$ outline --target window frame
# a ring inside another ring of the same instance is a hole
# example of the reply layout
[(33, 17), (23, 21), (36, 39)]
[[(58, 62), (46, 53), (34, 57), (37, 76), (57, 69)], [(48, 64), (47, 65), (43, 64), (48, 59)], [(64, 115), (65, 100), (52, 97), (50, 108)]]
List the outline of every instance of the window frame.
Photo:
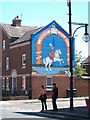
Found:
[[(47, 91), (51, 91), (52, 90), (53, 78), (52, 76), (47, 76), (46, 79), (46, 89)], [(48, 85), (48, 79), (50, 79), (51, 77), (51, 85)]]
[(6, 90), (9, 90), (9, 77), (6, 77)]
[(5, 59), (6, 65), (5, 66), (6, 70), (9, 70), (10, 62), (10, 58), (8, 57), (6, 57), (6, 61)]
[(22, 91), (25, 91), (26, 89), (26, 76), (22, 76)]
[[(26, 54), (22, 54), (22, 68), (26, 68)], [(25, 64), (24, 62), (25, 60)]]
[(2, 90), (5, 90), (5, 77), (3, 77), (2, 80)]
[(6, 50), (6, 40), (3, 40), (2, 45), (2, 50)]

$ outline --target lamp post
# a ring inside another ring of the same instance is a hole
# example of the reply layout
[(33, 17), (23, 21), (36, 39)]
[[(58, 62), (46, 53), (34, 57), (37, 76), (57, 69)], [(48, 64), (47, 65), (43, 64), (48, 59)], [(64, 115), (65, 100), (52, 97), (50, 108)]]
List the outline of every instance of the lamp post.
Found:
[(72, 60), (72, 30), (71, 17), (71, 1), (70, 0), (68, 1), (69, 13), (69, 36), (70, 50), (70, 111), (74, 110), (73, 109), (73, 73)]
[[(69, 8), (69, 37), (70, 51), (70, 111), (73, 111), (74, 110), (73, 103), (73, 69), (72, 56), (72, 38), (73, 38), (75, 33), (79, 28), (84, 27), (85, 27), (85, 33), (83, 38), (85, 42), (88, 42), (90, 38), (88, 33), (87, 32), (87, 28), (88, 24), (80, 23), (76, 23), (71, 21), (71, 14), (72, 16), (71, 11), (71, 0), (67, 0), (67, 4)], [(76, 25), (80, 25), (74, 32), (72, 37), (72, 24)]]

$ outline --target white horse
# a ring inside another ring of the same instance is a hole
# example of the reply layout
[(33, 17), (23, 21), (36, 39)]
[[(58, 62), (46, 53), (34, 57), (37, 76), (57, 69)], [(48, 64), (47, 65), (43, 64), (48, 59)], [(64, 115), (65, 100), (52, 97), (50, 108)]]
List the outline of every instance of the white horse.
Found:
[(61, 66), (61, 61), (64, 63), (63, 59), (60, 59), (61, 51), (60, 50), (56, 50), (54, 54), (54, 58), (52, 59), (49, 58), (51, 57), (47, 57), (43, 59), (43, 63), (45, 64), (46, 71), (48, 71), (48, 66), (51, 72), (51, 67), (52, 63), (58, 61), (60, 64)]

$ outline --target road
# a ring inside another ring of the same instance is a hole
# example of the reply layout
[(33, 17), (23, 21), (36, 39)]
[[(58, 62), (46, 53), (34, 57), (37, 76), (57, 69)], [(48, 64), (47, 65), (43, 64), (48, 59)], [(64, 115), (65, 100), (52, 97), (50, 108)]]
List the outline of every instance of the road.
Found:
[[(36, 100), (32, 101), (34, 100), (25, 100), (23, 101), (0, 101), (0, 112), (1, 110), (0, 118), (4, 118), (1, 120), (13, 120), (11, 119), (18, 120), (31, 120), (29, 119), (34, 120), (34, 119), (37, 120), (56, 120), (54, 119), (63, 120), (75, 120), (69, 117), (60, 115), (58, 119), (58, 117), (55, 117), (55, 115), (48, 115), (44, 113), (42, 113), (40, 112), (41, 108), (41, 104), (40, 101)], [(65, 108), (67, 107), (68, 109), (69, 105), (69, 101), (62, 101), (60, 102), (61, 101), (57, 102), (58, 107), (61, 108), (65, 107)], [(74, 101), (74, 106), (82, 106), (86, 104), (84, 102), (86, 101), (76, 101), (75, 103)], [(51, 109), (52, 109), (52, 104), (50, 100), (47, 102), (48, 110)]]

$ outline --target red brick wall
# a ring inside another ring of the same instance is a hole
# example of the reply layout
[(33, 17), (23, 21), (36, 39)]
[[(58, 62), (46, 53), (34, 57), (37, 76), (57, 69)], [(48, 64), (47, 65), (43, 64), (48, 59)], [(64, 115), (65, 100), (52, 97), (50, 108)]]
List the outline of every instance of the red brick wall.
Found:
[(32, 76), (32, 98), (38, 98), (40, 89), (42, 84), (43, 85), (46, 87), (46, 80), (45, 76)]
[(90, 98), (90, 80), (88, 80), (88, 95)]
[[(53, 76), (53, 82), (55, 82), (57, 84), (59, 97), (67, 97), (67, 89), (69, 89), (69, 85), (70, 87), (69, 82), (70, 81), (68, 77), (62, 76)], [(39, 93), (41, 85), (44, 85), (46, 88), (46, 77), (44, 76), (33, 76), (32, 79), (32, 92), (33, 98), (38, 98)], [(51, 91), (47, 91), (48, 97), (51, 97)]]
[[(89, 90), (90, 86), (90, 80), (79, 78), (73, 78), (73, 85), (74, 83), (73, 88), (77, 89), (76, 90), (76, 96), (90, 96), (90, 88)], [(67, 89), (70, 89), (70, 81), (69, 77), (65, 76), (53, 76), (53, 82), (55, 82), (57, 84), (59, 97), (67, 97)], [(46, 87), (46, 77), (44, 76), (33, 76), (32, 79), (32, 98), (38, 98), (39, 93), (40, 89), (40, 88), (42, 84)], [(48, 98), (49, 97), (51, 97), (51, 91), (47, 91)]]
[(88, 82), (89, 80), (90, 82), (90, 80), (84, 79), (80, 78), (82, 79), (79, 78), (77, 79), (75, 79), (75, 83), (77, 91), (77, 96), (88, 96), (89, 87), (87, 86), (89, 85)]
[[(29, 54), (30, 50), (30, 46), (29, 45), (25, 45), (27, 46), (18, 47), (11, 49), (10, 53), (11, 59), (10, 63), (12, 63), (10, 65), (12, 66), (10, 67), (12, 72), (13, 69), (16, 69), (19, 75), (20, 74), (29, 74), (30, 63), (29, 60), (30, 62)], [(22, 66), (22, 61), (21, 57), (22, 59), (22, 54), (26, 54), (26, 68), (22, 69), (22, 68), (21, 64)]]
[(5, 67), (6, 59), (6, 57), (10, 57), (10, 52), (9, 47), (10, 41), (8, 37), (5, 33), (5, 32), (2, 31), (2, 41), (5, 40), (6, 42), (6, 46), (5, 50), (2, 50), (2, 75), (4, 75), (4, 76), (8, 74), (9, 75), (10, 74), (10, 70), (7, 71)]

